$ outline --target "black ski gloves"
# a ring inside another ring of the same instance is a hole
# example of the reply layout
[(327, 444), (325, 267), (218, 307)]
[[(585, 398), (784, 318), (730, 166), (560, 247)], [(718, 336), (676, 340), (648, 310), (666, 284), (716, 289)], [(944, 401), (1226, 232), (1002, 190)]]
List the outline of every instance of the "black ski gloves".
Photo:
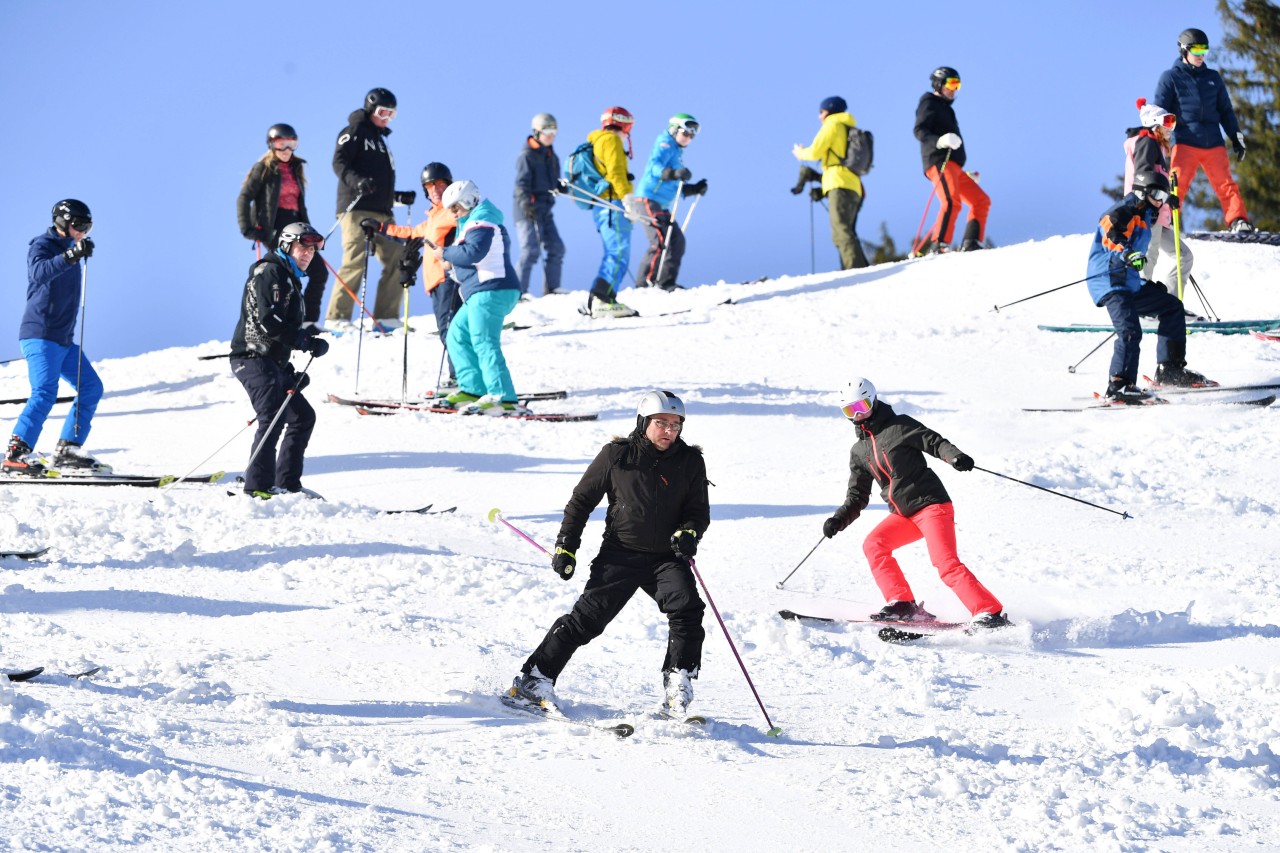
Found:
[(691, 529), (682, 529), (675, 532), (670, 538), (670, 543), (672, 550), (677, 556), (687, 559), (697, 556), (698, 538), (696, 532)]
[(1180, 207), (1180, 201), (1178, 196), (1172, 194), (1167, 197), (1166, 204), (1169, 206), (1171, 210), (1178, 210)]
[(566, 550), (561, 547), (557, 546), (552, 561), (552, 568), (562, 579), (567, 581), (573, 576), (576, 565), (576, 556), (572, 553)]
[(395, 202), (408, 206), (412, 206), (416, 199), (416, 191), (411, 190), (409, 191), (396, 191), (394, 194), (394, 198)]
[(1125, 254), (1124, 259), (1125, 263), (1134, 269), (1140, 271), (1144, 268), (1147, 259), (1144, 253), (1139, 251), (1135, 251)]
[(670, 167), (665, 167), (660, 176), (663, 181), (690, 181), (692, 176), (690, 170), (687, 168), (674, 169)]
[(308, 353), (315, 357), (321, 357), (327, 353), (329, 349), (329, 342), (314, 335), (301, 334), (297, 349)]
[(831, 538), (848, 527), (851, 523), (859, 517), (860, 511), (843, 504), (823, 525), (823, 533), (826, 538)]
[(411, 287), (416, 281), (416, 274), (422, 263), (422, 249), (424, 241), (422, 237), (413, 237), (406, 240), (404, 253), (398, 263), (400, 274), (400, 283), (402, 287)]
[(688, 197), (691, 196), (704, 195), (707, 190), (707, 180), (704, 178), (697, 182), (685, 184), (682, 191), (684, 196)]
[(81, 258), (88, 258), (92, 256), (94, 248), (94, 244), (90, 239), (86, 237), (65, 251), (63, 254), (68, 263), (74, 265)]
[(374, 236), (382, 231), (383, 227), (383, 223), (370, 217), (371, 218), (365, 218), (360, 221), (360, 226), (366, 233), (366, 238), (371, 241)]
[(1243, 134), (1242, 132), (1238, 132), (1235, 140), (1232, 141), (1232, 146), (1238, 162), (1242, 162), (1245, 158), (1246, 152), (1246, 147)]
[(370, 178), (364, 177), (359, 179), (356, 186), (357, 193), (361, 196), (370, 196), (376, 191), (376, 183)]
[(311, 378), (309, 374), (305, 373), (299, 373), (290, 366), (289, 384), (291, 389), (296, 392), (300, 392), (308, 386)]
[(809, 181), (821, 182), (821, 174), (805, 164), (800, 167), (799, 178), (797, 184), (789, 191), (794, 195), (798, 195), (804, 192), (805, 187)]
[(809, 194), (811, 201), (816, 203), (823, 201), (824, 193), (820, 186), (811, 187)]
[(971, 471), (974, 467), (974, 461), (971, 457), (960, 451), (950, 463), (954, 469), (960, 472), (964, 472)]
[(265, 245), (268, 241), (269, 235), (266, 229), (254, 226), (247, 229), (243, 232), (243, 236), (250, 240), (256, 241)]

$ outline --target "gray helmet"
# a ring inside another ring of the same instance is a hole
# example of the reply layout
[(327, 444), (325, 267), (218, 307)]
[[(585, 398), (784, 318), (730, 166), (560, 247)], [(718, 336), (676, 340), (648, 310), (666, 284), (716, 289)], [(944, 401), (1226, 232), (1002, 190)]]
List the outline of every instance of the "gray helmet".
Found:
[(304, 246), (315, 246), (318, 250), (324, 247), (324, 237), (319, 232), (306, 222), (295, 222), (286, 226), (281, 230), (278, 240), (278, 248), (288, 253), (292, 245), (300, 240)]
[(531, 123), (532, 132), (536, 133), (551, 131), (553, 132), (558, 130), (558, 125), (555, 117), (551, 113), (542, 112), (534, 116)]
[(76, 199), (65, 199), (56, 203), (52, 209), (52, 217), (54, 225), (61, 231), (66, 232), (69, 225), (74, 225), (77, 231), (86, 232), (92, 227), (92, 216), (90, 210), (86, 204)]

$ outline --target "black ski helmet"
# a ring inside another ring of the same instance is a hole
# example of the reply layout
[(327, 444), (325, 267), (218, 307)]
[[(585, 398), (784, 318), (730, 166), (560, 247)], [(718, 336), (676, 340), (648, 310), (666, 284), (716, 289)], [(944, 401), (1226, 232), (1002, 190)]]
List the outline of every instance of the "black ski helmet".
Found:
[(1209, 39), (1207, 35), (1203, 30), (1196, 28), (1187, 28), (1179, 35), (1178, 42), (1179, 51), (1181, 55), (1185, 56), (1188, 47), (1194, 44), (1200, 44), (1209, 45)]
[(279, 138), (290, 139), (297, 139), (298, 135), (294, 128), (290, 125), (285, 123), (278, 123), (273, 125), (268, 129), (267, 136), (267, 143), (269, 147), (274, 140)]
[(295, 222), (286, 226), (281, 230), (278, 240), (278, 248), (288, 253), (293, 243), (300, 240), (304, 246), (313, 245), (319, 249), (324, 247), (324, 237), (319, 232), (306, 222)]
[(421, 183), (425, 187), (430, 183), (435, 181), (442, 180), (453, 184), (453, 177), (450, 170), (445, 164), (438, 162), (431, 162), (424, 167), (421, 174)]
[(393, 93), (384, 88), (374, 88), (369, 91), (366, 96), (364, 102), (364, 111), (371, 115), (376, 108), (380, 107), (384, 107), (393, 109), (397, 108), (397, 102)]
[(960, 73), (955, 69), (948, 66), (940, 66), (933, 71), (930, 76), (930, 81), (933, 92), (940, 92), (944, 85), (947, 79), (952, 78), (960, 79)]
[[(1132, 187), (1133, 193), (1144, 200), (1150, 201), (1148, 194), (1151, 191), (1162, 191), (1166, 196), (1170, 191), (1170, 184), (1168, 179), (1164, 174), (1151, 170), (1144, 170), (1135, 175)], [(1160, 206), (1154, 202), (1152, 206)], [(1163, 199), (1159, 202), (1163, 204)]]
[(55, 226), (61, 231), (66, 232), (69, 225), (74, 224), (77, 231), (86, 232), (92, 227), (92, 217), (89, 207), (84, 203), (76, 199), (65, 199), (56, 203), (52, 209), (52, 219)]

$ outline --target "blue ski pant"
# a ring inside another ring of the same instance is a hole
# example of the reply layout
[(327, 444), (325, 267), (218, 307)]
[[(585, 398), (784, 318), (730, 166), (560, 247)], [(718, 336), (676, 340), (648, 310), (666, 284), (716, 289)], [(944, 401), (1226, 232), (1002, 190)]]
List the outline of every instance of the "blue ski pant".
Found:
[(541, 254), (545, 251), (543, 294), (556, 292), (560, 287), (565, 246), (556, 226), (550, 208), (535, 206), (535, 217), (531, 219), (520, 216), (514, 220), (521, 250), (517, 269), (521, 293), (528, 293), (533, 269)]
[(1121, 290), (1110, 292), (1101, 303), (1108, 311), (1116, 331), (1116, 336), (1110, 368), (1112, 377), (1123, 377), (1131, 383), (1137, 383), (1142, 332), (1140, 318), (1146, 316), (1158, 318), (1157, 331), (1157, 363), (1173, 362), (1178, 366), (1185, 365), (1186, 343), (1186, 320), (1182, 302), (1160, 285), (1148, 283), (1137, 291)]
[(597, 276), (611, 287), (615, 295), (621, 284), (629, 266), (631, 253), (631, 237), (633, 225), (622, 212), (600, 207), (592, 207), (593, 215), (596, 228), (602, 240), (604, 253)]
[(22, 339), (19, 345), (27, 362), (31, 394), (12, 432), (34, 449), (56, 399), (60, 376), (77, 390), (77, 398), (63, 423), (60, 439), (77, 444), (83, 444), (89, 433), (92, 419), (103, 393), (103, 384), (87, 358), (83, 357), (79, 345), (72, 343), (66, 346), (44, 339)]
[(500, 337), (505, 318), (518, 303), (520, 292), (517, 288), (479, 292), (471, 295), (453, 317), (446, 338), (448, 352), (456, 371), (459, 390), (478, 396), (491, 395), (505, 402), (517, 401), (515, 388), (501, 349)]

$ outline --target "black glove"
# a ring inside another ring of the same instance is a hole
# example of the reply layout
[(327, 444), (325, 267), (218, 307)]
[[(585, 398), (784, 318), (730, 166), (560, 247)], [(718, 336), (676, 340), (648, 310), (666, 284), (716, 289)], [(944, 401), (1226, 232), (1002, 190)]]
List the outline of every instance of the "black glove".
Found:
[(400, 284), (404, 287), (411, 287), (416, 281), (416, 274), (422, 263), (422, 257), (423, 237), (414, 237), (406, 240), (404, 253), (398, 262), (398, 267), (401, 273)]
[(1180, 206), (1180, 200), (1178, 196), (1172, 194), (1168, 196), (1166, 203), (1170, 208), (1172, 210), (1179, 210)]
[(304, 335), (300, 340), (297, 348), (302, 351), (307, 352), (314, 357), (321, 357), (327, 353), (329, 349), (329, 342), (315, 335)]
[(635, 177), (633, 173), (627, 172), (627, 180), (630, 182), (635, 182)]
[(360, 227), (365, 230), (367, 239), (373, 239), (374, 235), (382, 232), (384, 225), (379, 221), (372, 218), (365, 218), (360, 221)]
[(824, 522), (823, 527), (823, 533), (826, 538), (832, 538), (838, 533), (847, 528), (852, 522), (858, 518), (860, 512), (856, 510), (849, 511), (842, 507), (831, 517)]
[(824, 195), (822, 188), (820, 186), (811, 188), (809, 194), (812, 202), (821, 202)]
[(685, 184), (682, 191), (683, 195), (687, 197), (701, 195), (705, 194), (707, 190), (707, 179), (703, 178), (697, 182)]
[(552, 194), (569, 194), (570, 190), (570, 185), (568, 180), (564, 178), (561, 178), (557, 180), (556, 184), (552, 186), (550, 190)]
[(674, 169), (670, 167), (665, 167), (659, 177), (665, 181), (688, 181), (692, 178), (690, 170), (686, 168)]
[(291, 368), (288, 382), (289, 388), (296, 392), (300, 392), (308, 386), (311, 378), (309, 374), (303, 373), (301, 374)]
[(573, 576), (576, 566), (576, 556), (572, 553), (566, 550), (561, 547), (557, 546), (552, 561), (552, 568), (562, 579), (567, 581)]
[(675, 532), (670, 538), (670, 543), (672, 550), (676, 555), (687, 559), (696, 556), (698, 544), (698, 540), (696, 532), (690, 529), (682, 529)]
[(955, 470), (962, 472), (971, 471), (974, 467), (974, 461), (971, 457), (960, 451), (950, 463)]
[(408, 206), (412, 206), (416, 199), (416, 191), (411, 190), (409, 191), (396, 191), (394, 194), (394, 198), (395, 202)]
[(356, 186), (357, 193), (362, 196), (370, 196), (375, 192), (376, 184), (371, 178), (365, 177), (359, 179)]
[(75, 264), (81, 258), (88, 258), (92, 256), (94, 248), (94, 244), (87, 236), (63, 253), (64, 258), (71, 264)]
[(1233, 149), (1236, 155), (1237, 162), (1241, 162), (1245, 159), (1246, 149), (1244, 141), (1243, 133), (1237, 133), (1236, 139), (1232, 143)]
[(242, 232), (245, 238), (254, 241), (265, 244), (268, 243), (269, 235), (266, 229), (254, 226), (246, 229)]
[(793, 195), (800, 195), (804, 190), (806, 185), (811, 181), (821, 182), (822, 175), (807, 165), (801, 165), (799, 173), (799, 177), (797, 183), (790, 191)]

